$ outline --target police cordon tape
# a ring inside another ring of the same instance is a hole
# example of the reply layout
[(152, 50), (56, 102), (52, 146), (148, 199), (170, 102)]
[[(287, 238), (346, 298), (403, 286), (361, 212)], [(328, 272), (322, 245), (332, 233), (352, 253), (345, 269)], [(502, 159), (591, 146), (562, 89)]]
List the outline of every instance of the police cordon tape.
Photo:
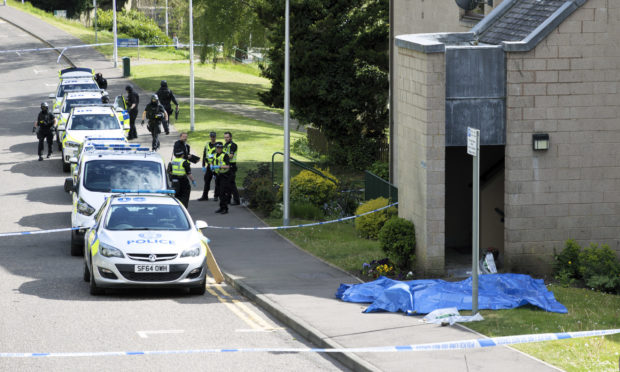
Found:
[(620, 329), (602, 330), (556, 333), (535, 334), (473, 339), (447, 342), (377, 347), (351, 348), (334, 348), (330, 349), (320, 348), (225, 348), (173, 350), (133, 351), (75, 352), (6, 353), (0, 353), (0, 358), (31, 358), (88, 357), (123, 356), (164, 355), (230, 353), (371, 353), (404, 352), (435, 351), (458, 350), (479, 349), (498, 346), (571, 339), (587, 337), (606, 336), (620, 333)]
[[(75, 49), (91, 47), (104, 46), (110, 46), (114, 43), (98, 43), (96, 44), (91, 44), (77, 45), (56, 47), (34, 48), (24, 49), (4, 50), (0, 50), (0, 54), (13, 53), (39, 52), (44, 51), (64, 51), (68, 49)], [(131, 45), (121, 46), (118, 48), (144, 48), (167, 47), (178, 47), (174, 44), (149, 44), (147, 45)], [(190, 44), (180, 44), (179, 47), (184, 47)], [(194, 43), (194, 46), (202, 46), (202, 44), (198, 43)]]
[[(274, 227), (270, 226), (256, 227), (233, 227), (207, 226), (206, 228), (216, 229), (237, 230), (275, 230), (296, 228), (317, 226), (322, 225), (345, 221), (357, 218), (383, 210), (397, 205), (399, 203), (398, 202), (358, 215), (332, 220), (306, 224), (283, 226), (278, 226)], [(43, 234), (68, 231), (79, 230), (84, 228), (78, 227), (72, 228), (64, 228), (48, 230), (44, 230), (20, 232), (0, 233), (0, 237), (28, 235)]]

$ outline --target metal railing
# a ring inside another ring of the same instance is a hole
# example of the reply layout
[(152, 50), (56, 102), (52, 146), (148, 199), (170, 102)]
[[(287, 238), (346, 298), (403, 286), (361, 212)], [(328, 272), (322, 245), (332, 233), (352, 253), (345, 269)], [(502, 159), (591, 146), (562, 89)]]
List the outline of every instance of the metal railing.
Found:
[[(312, 172), (320, 176), (333, 182), (334, 184), (339, 185), (338, 181), (326, 175), (319, 170), (308, 166), (302, 162), (290, 156), (291, 163), (301, 168)], [(275, 164), (274, 160), (276, 155), (280, 155), (284, 156), (283, 152), (275, 152), (272, 154), (271, 169), (271, 174), (272, 184), (275, 184), (274, 172)]]
[(398, 202), (398, 189), (387, 181), (369, 171), (365, 171), (365, 200), (374, 199), (380, 197), (384, 197), (393, 202)]

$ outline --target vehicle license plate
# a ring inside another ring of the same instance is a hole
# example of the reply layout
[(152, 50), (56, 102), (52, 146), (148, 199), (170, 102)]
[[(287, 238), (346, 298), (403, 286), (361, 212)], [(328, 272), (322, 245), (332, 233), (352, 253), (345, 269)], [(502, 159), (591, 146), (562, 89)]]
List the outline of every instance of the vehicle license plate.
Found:
[(135, 272), (138, 273), (152, 272), (153, 273), (168, 273), (169, 271), (169, 265), (135, 265)]

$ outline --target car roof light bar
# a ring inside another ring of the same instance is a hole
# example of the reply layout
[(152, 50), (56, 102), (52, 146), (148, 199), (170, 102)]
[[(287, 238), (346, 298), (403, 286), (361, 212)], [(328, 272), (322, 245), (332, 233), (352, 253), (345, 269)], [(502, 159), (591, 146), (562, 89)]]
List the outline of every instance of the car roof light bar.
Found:
[(153, 190), (131, 189), (111, 189), (112, 194), (113, 193), (119, 193), (126, 194), (130, 193), (143, 194), (175, 194), (175, 190)]

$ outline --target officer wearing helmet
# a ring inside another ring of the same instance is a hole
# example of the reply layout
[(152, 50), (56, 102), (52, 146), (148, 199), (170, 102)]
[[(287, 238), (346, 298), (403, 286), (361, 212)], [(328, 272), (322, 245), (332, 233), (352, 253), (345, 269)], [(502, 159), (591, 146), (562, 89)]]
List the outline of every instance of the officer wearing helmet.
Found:
[(144, 124), (145, 118), (148, 118), (148, 124), (147, 128), (152, 136), (152, 150), (155, 151), (160, 147), (160, 143), (158, 137), (161, 132), (160, 126), (164, 120), (168, 120), (168, 115), (165, 109), (161, 104), (157, 95), (153, 94), (151, 97), (151, 102), (146, 106), (144, 111), (142, 115), (142, 124)]
[[(177, 111), (179, 106), (177, 101), (173, 93), (169, 88), (166, 80), (162, 80), (160, 83), (160, 88), (156, 93), (159, 98), (160, 103), (163, 105), (166, 111), (169, 119), (173, 111), (171, 105), (172, 101), (175, 105)], [(169, 120), (166, 120), (163, 124), (164, 131), (167, 136), (169, 133)]]
[(57, 124), (57, 121), (53, 114), (49, 113), (49, 107), (46, 101), (41, 104), (41, 111), (38, 115), (37, 119), (34, 124), (33, 133), (36, 131), (38, 140), (39, 140), (38, 147), (38, 160), (41, 161), (43, 160), (42, 154), (44, 147), (44, 143), (46, 139), (48, 144), (48, 149), (47, 158), (51, 158), (50, 157), (52, 153), (53, 137), (53, 132)]
[(176, 191), (176, 197), (187, 209), (189, 202), (191, 190), (190, 181), (196, 187), (196, 183), (191, 173), (191, 166), (187, 159), (184, 158), (184, 153), (181, 149), (174, 152), (174, 157), (168, 165), (168, 172)]
[(104, 91), (103, 93), (102, 91), (102, 95), (101, 99), (103, 104), (109, 104), (110, 100), (108, 92)]
[(125, 89), (127, 93), (127, 98), (126, 100), (129, 113), (130, 121), (130, 128), (127, 139), (129, 140), (137, 138), (137, 132), (135, 124), (136, 119), (138, 115), (139, 96), (133, 89), (131, 85), (127, 85)]

